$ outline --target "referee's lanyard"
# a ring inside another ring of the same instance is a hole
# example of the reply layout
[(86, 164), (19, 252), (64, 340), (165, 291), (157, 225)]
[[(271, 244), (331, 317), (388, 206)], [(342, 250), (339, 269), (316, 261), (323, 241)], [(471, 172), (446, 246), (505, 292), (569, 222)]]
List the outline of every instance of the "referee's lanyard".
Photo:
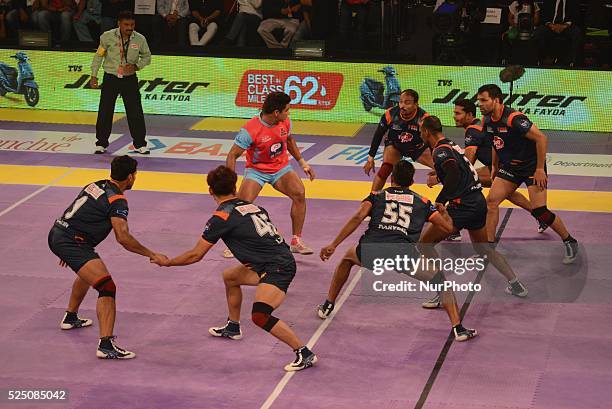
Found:
[(125, 60), (125, 64), (127, 64), (127, 53), (129, 48), (130, 38), (128, 38), (127, 42), (123, 42), (123, 37), (120, 31), (119, 32), (121, 40), (120, 59), (120, 63), (118, 69), (117, 77), (119, 78), (123, 78), (123, 63)]

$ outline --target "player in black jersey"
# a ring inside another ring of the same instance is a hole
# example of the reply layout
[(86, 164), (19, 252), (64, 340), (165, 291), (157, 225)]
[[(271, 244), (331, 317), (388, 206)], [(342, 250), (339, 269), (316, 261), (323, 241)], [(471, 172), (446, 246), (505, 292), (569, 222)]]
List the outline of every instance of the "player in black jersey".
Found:
[(372, 191), (377, 191), (383, 188), (388, 177), (391, 173), (394, 165), (404, 157), (409, 158), (433, 169), (433, 162), (429, 151), (421, 138), (419, 128), (420, 124), (428, 115), (423, 109), (418, 106), (418, 93), (410, 89), (402, 91), (398, 105), (387, 110), (381, 119), (373, 137), (367, 161), (363, 168), (368, 177), (371, 171), (375, 170), (375, 157), (384, 135), (384, 145), (383, 163), (375, 175), (372, 186)]
[[(486, 229), (487, 205), (477, 173), (470, 161), (465, 157), (461, 148), (442, 134), (442, 126), (440, 120), (433, 115), (424, 120), (421, 126), (421, 133), (424, 140), (432, 150), (436, 173), (443, 186), (442, 190), (436, 199), (436, 203), (444, 204), (448, 203), (447, 210), (453, 222), (452, 232), (455, 233), (463, 229), (467, 229), (474, 248), (478, 254), (486, 257), (508, 281), (506, 293), (521, 297), (525, 297), (528, 293), (525, 287), (518, 279), (505, 258), (488, 244)], [(448, 232), (433, 224), (426, 229), (421, 238), (422, 243), (437, 243), (447, 237)], [(440, 305), (435, 299), (422, 305), (426, 308), (434, 308)]]
[(252, 312), (252, 319), (254, 323), (291, 347), (296, 354), (296, 359), (285, 367), (285, 371), (297, 371), (313, 366), (317, 361), (317, 357), (298, 338), (287, 324), (272, 315), (273, 311), (279, 307), (285, 298), (287, 290), (296, 272), (295, 259), (288, 246), (271, 221), (266, 210), (250, 202), (239, 199), (236, 195), (237, 174), (226, 166), (220, 166), (208, 173), (207, 180), (210, 193), (219, 206), (205, 226), (202, 236), (191, 250), (171, 259), (157, 264), (164, 266), (180, 266), (192, 264), (201, 260), (221, 238), (241, 265), (223, 271), (229, 314), (226, 326), (209, 328), (212, 336), (240, 339), (242, 335), (239, 323), (242, 298), (241, 285), (257, 286)]
[[(361, 245), (377, 243), (382, 245), (395, 243), (406, 244), (406, 251), (410, 252), (411, 246), (418, 241), (424, 224), (428, 221), (442, 229), (450, 230), (453, 225), (443, 205), (434, 207), (429, 200), (410, 190), (415, 172), (413, 165), (405, 160), (401, 160), (393, 167), (391, 187), (379, 192), (372, 192), (361, 204), (359, 209), (348, 221), (331, 244), (321, 249), (320, 256), (323, 261), (328, 260), (343, 241), (350, 236), (367, 216), (371, 217), (367, 231), (361, 237), (358, 244), (349, 248), (335, 270), (327, 298), (317, 309), (318, 316), (323, 319), (327, 318), (333, 310), (340, 291), (347, 280), (353, 265), (362, 266)], [(462, 326), (456, 301), (452, 290), (442, 292), (442, 303), (448, 314), (456, 341), (467, 341), (478, 333), (472, 329), (467, 329)], [(439, 283), (444, 282), (444, 276), (441, 271), (430, 271), (423, 269), (413, 276), (419, 280)]]
[(100, 180), (84, 187), (73, 202), (55, 222), (48, 235), (48, 243), (51, 251), (60, 258), (60, 265), (69, 267), (78, 275), (73, 284), (68, 306), (60, 327), (65, 330), (89, 326), (92, 320), (77, 317), (78, 309), (90, 286), (96, 289), (99, 294), (96, 309), (100, 327), (100, 338), (96, 354), (98, 358), (111, 359), (128, 359), (136, 357), (134, 353), (118, 347), (114, 342), (113, 330), (116, 312), (115, 300), (116, 288), (112, 278), (105, 265), (95, 251), (95, 247), (107, 237), (113, 229), (117, 240), (128, 251), (148, 257), (153, 261), (160, 262), (166, 259), (164, 255), (155, 253), (140, 244), (129, 232), (127, 219), (128, 215), (128, 204), (123, 192), (131, 189), (135, 181), (138, 161), (128, 156), (114, 158), (111, 164), (111, 180)]
[[(482, 121), (476, 118), (476, 105), (469, 100), (463, 99), (455, 103), (453, 115), (456, 125), (465, 129), (465, 143), (464, 154), (469, 161), (474, 165), (477, 158), (484, 166), (476, 169), (481, 183), (483, 187), (490, 187), (492, 183), (491, 173), (492, 161), (492, 142), (485, 131), (482, 126)], [(517, 206), (531, 213), (531, 205), (528, 199), (518, 191), (514, 191), (507, 199)], [(538, 232), (543, 233), (549, 226), (538, 221), (539, 225)]]
[(479, 88), (477, 97), (484, 120), (483, 127), (493, 142), (492, 174), (494, 178), (487, 200), (488, 213), (487, 220), (488, 239), (493, 242), (499, 217), (499, 204), (523, 183), (527, 186), (533, 216), (542, 223), (552, 228), (562, 239), (565, 247), (564, 264), (574, 263), (578, 252), (578, 243), (569, 233), (560, 217), (556, 215), (547, 208), (547, 179), (546, 166), (547, 138), (524, 114), (503, 105), (501, 88), (494, 84), (487, 84)]

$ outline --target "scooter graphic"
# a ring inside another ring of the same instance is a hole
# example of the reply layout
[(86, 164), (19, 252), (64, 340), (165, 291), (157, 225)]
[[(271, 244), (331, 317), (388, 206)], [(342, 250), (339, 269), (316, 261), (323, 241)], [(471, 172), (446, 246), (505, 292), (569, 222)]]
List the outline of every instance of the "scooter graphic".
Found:
[(382, 109), (386, 109), (398, 104), (400, 99), (401, 87), (397, 77), (397, 71), (391, 66), (387, 66), (382, 69), (377, 71), (385, 74), (385, 84), (371, 78), (364, 78), (364, 79), (360, 86), (360, 96), (364, 109), (369, 112), (374, 106)]
[(34, 107), (39, 101), (39, 91), (38, 86), (34, 80), (34, 74), (31, 66), (29, 62), (29, 57), (23, 52), (18, 52), (10, 58), (17, 59), (18, 69), (0, 62), (0, 96), (4, 96), (8, 92), (19, 94), (23, 94), (26, 102), (29, 106)]

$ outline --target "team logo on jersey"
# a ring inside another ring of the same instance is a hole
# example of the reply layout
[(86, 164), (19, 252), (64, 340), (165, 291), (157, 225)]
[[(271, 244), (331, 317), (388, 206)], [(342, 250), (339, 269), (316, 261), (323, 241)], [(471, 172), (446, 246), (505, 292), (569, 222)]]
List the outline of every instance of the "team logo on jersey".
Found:
[(498, 150), (503, 148), (504, 146), (504, 140), (501, 138), (497, 136), (494, 136), (493, 141), (494, 148)]
[(286, 136), (287, 134), (287, 130), (283, 127), (281, 127), (280, 130), (280, 135), (282, 136)]
[(507, 133), (508, 131), (509, 130), (505, 127), (499, 127), (498, 130), (498, 132), (503, 133)]
[(281, 142), (277, 142), (279, 143), (275, 143), (270, 146), (270, 157), (272, 158), (277, 156), (281, 154), (283, 150), (283, 143)]
[(98, 187), (95, 183), (92, 183), (85, 188), (85, 192), (92, 197), (97, 200), (103, 193), (104, 195), (104, 190)]
[(409, 142), (412, 141), (413, 137), (413, 136), (411, 133), (407, 132), (402, 132), (399, 136), (399, 141), (403, 143)]
[(524, 129), (528, 129), (530, 125), (530, 124), (529, 120), (525, 119), (519, 121), (519, 126), (523, 128)]
[(235, 208), (242, 216), (253, 213), (258, 213), (262, 210), (259, 207), (253, 204), (248, 204), (244, 205), (238, 206)]

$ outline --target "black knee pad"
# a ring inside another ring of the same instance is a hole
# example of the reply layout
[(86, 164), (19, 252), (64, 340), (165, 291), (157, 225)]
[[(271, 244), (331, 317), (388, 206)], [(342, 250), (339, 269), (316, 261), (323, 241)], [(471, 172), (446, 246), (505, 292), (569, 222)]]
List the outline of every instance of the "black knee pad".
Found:
[(99, 280), (95, 283), (94, 288), (99, 292), (98, 298), (105, 297), (110, 297), (115, 298), (116, 294), (116, 287), (110, 275), (107, 275)]
[(265, 303), (260, 302), (256, 302), (253, 304), (252, 315), (252, 320), (255, 324), (263, 329), (269, 333), (279, 320), (279, 319), (271, 315), (274, 309), (273, 307)]
[(531, 213), (533, 217), (537, 219), (540, 222), (548, 226), (550, 226), (554, 221), (556, 217), (556, 215), (549, 210), (546, 206), (544, 206), (533, 209)]

